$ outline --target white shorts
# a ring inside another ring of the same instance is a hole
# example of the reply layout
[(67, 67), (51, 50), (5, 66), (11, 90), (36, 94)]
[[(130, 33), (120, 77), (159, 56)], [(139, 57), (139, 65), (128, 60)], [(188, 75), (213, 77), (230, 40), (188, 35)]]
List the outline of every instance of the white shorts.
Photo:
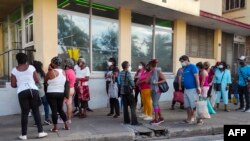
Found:
[(196, 90), (197, 89), (185, 89), (184, 92), (184, 107), (187, 108), (195, 108), (196, 106), (196, 102), (199, 98), (198, 94)]

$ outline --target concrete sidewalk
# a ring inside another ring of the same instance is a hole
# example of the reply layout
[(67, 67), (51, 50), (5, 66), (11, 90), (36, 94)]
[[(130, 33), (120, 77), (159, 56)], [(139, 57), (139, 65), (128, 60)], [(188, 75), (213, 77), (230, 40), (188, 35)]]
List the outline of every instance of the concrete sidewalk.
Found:
[[(193, 136), (212, 135), (219, 134), (223, 133), (223, 125), (228, 124), (250, 124), (250, 113), (245, 113), (232, 110), (238, 108), (230, 104), (231, 112), (224, 112), (223, 110), (219, 110), (216, 115), (212, 115), (211, 119), (205, 120), (205, 124), (201, 126), (195, 125), (197, 124), (189, 125), (182, 122), (186, 116), (186, 111), (184, 110), (177, 109), (173, 111), (169, 110), (170, 104), (166, 102), (161, 104), (162, 110), (165, 118), (165, 122), (160, 126), (166, 128), (166, 135), (158, 135), (154, 134), (150, 136), (137, 134), (130, 126), (122, 124), (123, 120), (122, 116), (116, 119), (106, 116), (109, 110), (110, 109), (105, 108), (101, 109), (95, 109), (94, 112), (89, 112), (86, 119), (73, 118), (72, 123), (70, 126), (71, 130), (67, 131), (62, 129), (63, 125), (61, 124), (58, 125), (61, 130), (57, 133), (53, 133), (49, 131), (53, 126), (44, 126), (44, 130), (49, 133), (49, 137), (38, 140), (46, 141), (50, 140), (53, 141), (69, 141), (73, 140), (75, 141), (96, 140), (100, 141), (135, 140), (146, 140), (161, 139), (176, 138)], [(20, 115), (13, 115), (11, 116), (6, 116), (0, 117), (0, 136), (1, 136), (0, 140), (6, 141), (13, 140), (17, 140), (17, 136), (21, 134), (20, 121)], [(33, 127), (33, 117), (29, 118), (28, 137), (29, 140), (37, 140), (37, 131), (36, 127)], [(142, 128), (147, 128), (144, 126), (149, 124), (148, 123), (140, 119), (138, 120), (143, 124)]]

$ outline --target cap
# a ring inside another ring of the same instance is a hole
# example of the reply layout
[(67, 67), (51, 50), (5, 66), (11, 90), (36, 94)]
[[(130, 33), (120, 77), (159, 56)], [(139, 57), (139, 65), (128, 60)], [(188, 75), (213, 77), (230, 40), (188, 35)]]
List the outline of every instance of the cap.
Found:
[(243, 61), (247, 59), (246, 58), (245, 56), (241, 56), (238, 60), (239, 60)]

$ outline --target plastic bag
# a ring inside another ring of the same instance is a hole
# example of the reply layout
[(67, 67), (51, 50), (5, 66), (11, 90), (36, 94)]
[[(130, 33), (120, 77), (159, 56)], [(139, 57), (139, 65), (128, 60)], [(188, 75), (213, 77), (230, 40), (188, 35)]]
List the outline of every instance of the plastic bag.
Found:
[(196, 102), (196, 115), (198, 119), (207, 119), (211, 118), (209, 112), (208, 114), (207, 101), (205, 100), (201, 100), (200, 98), (200, 100)]
[(112, 81), (111, 81), (109, 85), (108, 94), (110, 98), (118, 98), (118, 88), (117, 83), (116, 83)]
[(182, 103), (184, 102), (184, 96), (183, 92), (179, 91), (175, 91), (174, 94), (174, 101)]
[(215, 114), (216, 114), (216, 113), (213, 108), (209, 100), (207, 98), (207, 105), (208, 111), (210, 115)]
[(214, 104), (215, 106), (217, 95), (216, 97), (216, 92), (212, 86), (211, 94), (210, 103), (211, 101), (211, 106), (214, 107)]

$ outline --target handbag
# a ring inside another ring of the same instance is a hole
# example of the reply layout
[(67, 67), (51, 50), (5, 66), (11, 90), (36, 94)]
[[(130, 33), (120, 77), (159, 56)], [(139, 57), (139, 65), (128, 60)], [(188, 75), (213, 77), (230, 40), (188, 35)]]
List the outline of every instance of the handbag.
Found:
[(199, 99), (196, 103), (196, 114), (197, 118), (202, 119), (207, 119), (211, 118), (211, 117), (208, 111), (207, 105), (207, 101), (201, 98), (199, 98)]
[(221, 85), (225, 72), (225, 70), (222, 76), (221, 81), (220, 83), (215, 83), (215, 90), (217, 91), (221, 91)]
[(110, 98), (118, 98), (118, 87), (116, 82), (111, 81), (109, 85), (108, 93)]
[(129, 95), (130, 94), (133, 92), (131, 85), (130, 85), (128, 81), (127, 83), (127, 70), (125, 73), (125, 77), (124, 84), (126, 85), (123, 85), (124, 91), (124, 93)]
[(66, 80), (64, 87), (64, 97), (69, 98), (70, 84), (68, 80)]
[(169, 87), (167, 82), (165, 81), (164, 83), (158, 84), (159, 89), (161, 93), (164, 93), (168, 91)]
[(184, 97), (183, 92), (179, 91), (175, 91), (174, 93), (174, 97), (173, 100), (177, 102), (184, 103)]

